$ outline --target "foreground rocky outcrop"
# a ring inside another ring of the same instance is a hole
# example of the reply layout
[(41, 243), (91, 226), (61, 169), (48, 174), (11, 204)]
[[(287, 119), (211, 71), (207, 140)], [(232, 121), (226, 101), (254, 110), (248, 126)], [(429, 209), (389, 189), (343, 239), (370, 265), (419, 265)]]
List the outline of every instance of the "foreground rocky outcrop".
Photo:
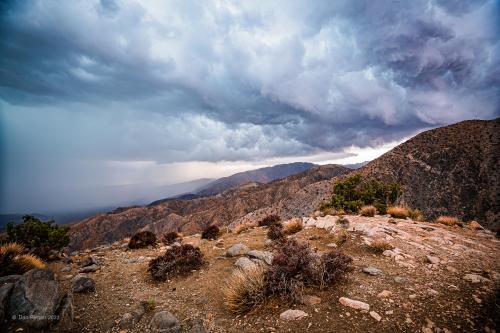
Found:
[[(190, 332), (338, 332), (352, 331), (357, 332), (447, 332), (490, 332), (495, 328), (498, 309), (498, 292), (500, 285), (500, 242), (493, 233), (473, 225), (462, 227), (381, 216), (369, 217), (350, 215), (341, 220), (338, 216), (303, 217), (304, 229), (288, 237), (307, 243), (319, 253), (336, 248), (353, 258), (352, 268), (343, 280), (322, 289), (310, 287), (304, 288), (302, 298), (292, 302), (272, 296), (248, 313), (237, 316), (229, 312), (224, 302), (223, 287), (234, 272), (246, 270), (254, 266), (271, 267), (274, 245), (266, 237), (268, 227), (255, 227), (239, 233), (228, 233), (213, 241), (204, 240), (197, 235), (183, 237), (182, 243), (200, 247), (206, 262), (201, 268), (180, 276), (174, 276), (163, 282), (155, 282), (147, 271), (149, 262), (166, 251), (167, 246), (162, 246), (133, 250), (122, 247), (123, 242), (75, 253), (72, 264), (57, 262), (50, 264), (52, 271), (75, 275), (83, 264), (99, 263), (100, 269), (86, 274), (95, 282), (95, 292), (74, 293), (74, 331), (115, 332), (126, 329), (128, 333), (153, 331)], [(57, 276), (62, 291), (71, 291), (75, 282), (61, 274)]]

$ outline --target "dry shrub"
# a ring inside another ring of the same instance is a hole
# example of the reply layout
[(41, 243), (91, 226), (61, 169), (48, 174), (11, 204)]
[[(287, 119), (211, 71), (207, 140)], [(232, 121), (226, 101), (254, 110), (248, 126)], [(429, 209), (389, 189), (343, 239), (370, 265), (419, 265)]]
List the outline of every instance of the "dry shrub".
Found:
[(227, 282), (223, 291), (225, 304), (231, 313), (243, 313), (262, 303), (265, 299), (266, 295), (265, 274), (265, 268), (259, 265), (255, 265), (247, 270), (235, 270)]
[(418, 209), (409, 209), (409, 216), (412, 220), (417, 221), (422, 221), (423, 219), (423, 213)]
[(321, 207), (321, 211), (325, 216), (328, 215), (334, 216), (339, 214), (340, 213), (344, 213), (343, 211), (339, 212), (339, 211), (332, 207)]
[(189, 244), (185, 244), (180, 246), (175, 246), (165, 252), (165, 254), (150, 261), (148, 269), (154, 280), (163, 281), (167, 279), (172, 275), (185, 274), (201, 267), (204, 262), (203, 255), (200, 249)]
[(334, 234), (334, 241), (338, 248), (339, 247), (340, 248), (341, 247), (346, 243), (349, 238), (349, 235), (346, 229), (342, 228), (337, 230), (336, 230)]
[(234, 233), (239, 234), (247, 230), (254, 228), (256, 225), (255, 223), (247, 222), (248, 223), (243, 223), (236, 226), (233, 231)]
[(408, 217), (409, 217), (409, 212), (408, 208), (400, 206), (392, 206), (387, 209), (387, 213), (392, 217), (397, 218), (404, 219)]
[(136, 233), (130, 240), (128, 246), (131, 249), (146, 248), (144, 247), (151, 246), (155, 246), (156, 244), (156, 236), (153, 232), (147, 231), (143, 231)]
[(162, 240), (163, 244), (168, 245), (170, 245), (177, 241), (183, 240), (182, 239), (182, 234), (181, 234), (177, 232), (169, 232), (165, 234), (164, 234), (162, 238)]
[(322, 287), (326, 284), (333, 284), (343, 276), (347, 270), (352, 259), (341, 252), (337, 250), (330, 251), (320, 254), (315, 253), (312, 249), (309, 244), (292, 239), (283, 240), (276, 248), (272, 264), (266, 274), (266, 280), (267, 292), (271, 294), (283, 296), (291, 300), (297, 300), (301, 298), (301, 291), (303, 287), (312, 286), (317, 286)]
[(371, 205), (367, 206), (365, 206), (361, 207), (360, 212), (359, 210), (360, 215), (368, 217), (372, 217), (376, 214), (376, 210), (377, 211), (375, 207)]
[(375, 238), (371, 241), (369, 246), (372, 251), (377, 253), (381, 253), (387, 250), (391, 250), (394, 248), (385, 238), (377, 237), (379, 238)]
[(202, 233), (201, 238), (203, 239), (214, 240), (218, 238), (219, 236), (220, 230), (218, 226), (214, 225), (209, 225)]
[(258, 222), (258, 226), (260, 227), (265, 226), (271, 226), (271, 225), (279, 223), (281, 219), (280, 218), (278, 215), (271, 215), (267, 216)]
[(293, 219), (287, 222), (284, 227), (284, 232), (287, 234), (293, 234), (298, 232), (302, 230), (304, 226), (302, 220), (297, 218), (298, 219)]
[(30, 254), (22, 254), (26, 251), (20, 244), (16, 243), (8, 243), (0, 246), (0, 276), (3, 276), (15, 274), (23, 274), (28, 271), (35, 268), (44, 268), (45, 264), (42, 260), (34, 255)]
[(458, 219), (458, 218), (450, 216), (441, 216), (436, 219), (437, 224), (438, 223), (440, 223), (445, 225), (452, 226), (458, 225), (461, 223)]
[(281, 223), (277, 223), (270, 226), (268, 231), (267, 233), (267, 237), (272, 240), (277, 240), (285, 237), (285, 235), (282, 224)]

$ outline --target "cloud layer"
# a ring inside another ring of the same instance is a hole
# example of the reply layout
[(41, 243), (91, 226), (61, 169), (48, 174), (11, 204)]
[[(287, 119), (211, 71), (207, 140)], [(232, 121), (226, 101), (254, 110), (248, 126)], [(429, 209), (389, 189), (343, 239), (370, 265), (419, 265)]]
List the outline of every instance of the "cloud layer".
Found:
[[(27, 177), (35, 177), (42, 185), (54, 169), (65, 184), (71, 181), (69, 164), (147, 161), (166, 163), (197, 161), (255, 161), (279, 157), (303, 156), (341, 150), (351, 146), (375, 146), (402, 138), (421, 129), (473, 118), (493, 118), (500, 114), (500, 78), (499, 7), (495, 0), (475, 1), (434, 0), (428, 1), (254, 1), (237, 3), (230, 1), (81, 1), (8, 1), (0, 4), (0, 115), (8, 136), (3, 138), (6, 160), (4, 177), (17, 184)], [(44, 159), (41, 168), (19, 167), (22, 163), (35, 164)], [(86, 177), (99, 179), (98, 171)]]

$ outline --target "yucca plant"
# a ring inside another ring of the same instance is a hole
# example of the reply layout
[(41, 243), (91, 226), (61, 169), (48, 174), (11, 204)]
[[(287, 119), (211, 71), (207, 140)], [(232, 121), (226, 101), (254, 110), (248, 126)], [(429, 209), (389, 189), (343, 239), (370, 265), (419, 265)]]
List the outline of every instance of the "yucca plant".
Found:
[(12, 275), (15, 274), (22, 274), (32, 269), (37, 268), (44, 268), (45, 264), (42, 260), (34, 255), (30, 254), (24, 254), (25, 250), (23, 246), (17, 243), (14, 242), (0, 245), (0, 276)]

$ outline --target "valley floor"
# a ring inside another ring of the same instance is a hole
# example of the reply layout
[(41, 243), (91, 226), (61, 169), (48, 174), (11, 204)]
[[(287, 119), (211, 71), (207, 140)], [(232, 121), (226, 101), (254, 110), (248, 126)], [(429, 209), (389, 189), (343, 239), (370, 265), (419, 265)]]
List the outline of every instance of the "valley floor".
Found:
[[(200, 247), (207, 261), (205, 266), (189, 275), (161, 283), (153, 282), (147, 270), (149, 260), (163, 253), (164, 248), (133, 250), (124, 250), (120, 244), (80, 253), (74, 260), (83, 259), (90, 254), (97, 257), (101, 265), (99, 271), (88, 274), (96, 281), (96, 293), (74, 295), (75, 317), (74, 332), (146, 332), (153, 313), (159, 310), (167, 310), (173, 313), (183, 325), (194, 319), (202, 320), (208, 331), (213, 332), (464, 332), (491, 332), (498, 323), (498, 298), (500, 278), (500, 242), (492, 233), (423, 222), (395, 219), (396, 224), (388, 222), (390, 218), (381, 216), (372, 217), (349, 216), (349, 238), (340, 249), (353, 258), (353, 269), (344, 281), (320, 291), (316, 289), (304, 290), (305, 294), (321, 298), (320, 304), (290, 304), (279, 299), (272, 299), (245, 315), (237, 316), (229, 313), (224, 306), (222, 287), (233, 270), (236, 258), (227, 258), (224, 253), (232, 244), (243, 243), (252, 249), (266, 250), (266, 228), (257, 227), (239, 234), (227, 233), (217, 241), (200, 240), (198, 236), (185, 237), (183, 241)], [(329, 250), (334, 238), (336, 217), (328, 216), (317, 220), (307, 219), (306, 228), (291, 237), (308, 242), (320, 251)], [(129, 312), (141, 301), (155, 299), (156, 309), (148, 313), (131, 329), (120, 329), (118, 323), (123, 314)], [(342, 296), (368, 303), (371, 310), (382, 316), (379, 322), (369, 313), (344, 306), (338, 301)], [(376, 254), (365, 244), (372, 239), (382, 235), (396, 248), (391, 252)], [(309, 315), (299, 321), (282, 321), (279, 314), (288, 309), (301, 309)], [(71, 278), (78, 269), (76, 263), (71, 265), (71, 272), (57, 274), (65, 289), (71, 289)], [(362, 269), (369, 266), (379, 268), (383, 273), (374, 276), (364, 273)], [(52, 267), (57, 273), (65, 266), (56, 262)]]

